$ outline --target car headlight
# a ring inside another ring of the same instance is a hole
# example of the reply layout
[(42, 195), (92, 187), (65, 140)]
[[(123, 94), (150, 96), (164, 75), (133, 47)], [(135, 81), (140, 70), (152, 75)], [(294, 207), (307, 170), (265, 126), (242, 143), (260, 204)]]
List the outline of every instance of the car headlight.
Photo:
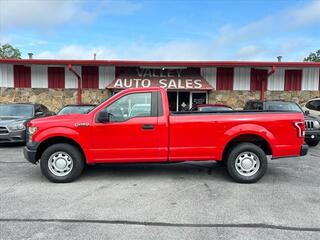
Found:
[(11, 131), (21, 131), (26, 129), (24, 123), (25, 122), (16, 122), (18, 123), (14, 123), (10, 125), (8, 125), (8, 129)]
[(38, 128), (34, 126), (30, 126), (29, 128), (28, 126), (28, 137), (27, 141), (30, 142), (32, 142), (32, 138), (34, 134), (37, 130)]
[(313, 123), (315, 129), (319, 129), (320, 128), (320, 124), (319, 121), (314, 121), (314, 125)]

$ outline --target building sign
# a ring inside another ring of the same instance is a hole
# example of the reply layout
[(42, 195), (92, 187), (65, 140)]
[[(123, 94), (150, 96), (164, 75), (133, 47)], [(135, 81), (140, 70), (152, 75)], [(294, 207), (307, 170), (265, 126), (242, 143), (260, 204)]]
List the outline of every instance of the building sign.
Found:
[(162, 69), (132, 68), (130, 67), (126, 68), (122, 67), (116, 71), (116, 77), (114, 81), (110, 83), (107, 87), (109, 89), (123, 89), (127, 88), (148, 87), (160, 87), (168, 89), (175, 89), (206, 90), (213, 90), (212, 86), (200, 75), (200, 69), (195, 68), (183, 69)]

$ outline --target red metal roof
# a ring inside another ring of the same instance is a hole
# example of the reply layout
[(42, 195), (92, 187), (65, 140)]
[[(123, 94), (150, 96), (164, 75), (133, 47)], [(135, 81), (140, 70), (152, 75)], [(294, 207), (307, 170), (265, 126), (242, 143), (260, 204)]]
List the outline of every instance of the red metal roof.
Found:
[(56, 60), (48, 59), (0, 59), (0, 64), (21, 64), (28, 65), (34, 64), (57, 65), (65, 65), (69, 64), (76, 65), (102, 65), (125, 66), (139, 66), (162, 67), (211, 67), (209, 66), (226, 67), (244, 66), (253, 67), (273, 67), (271, 66), (280, 67), (320, 67), (320, 62), (279, 62), (239, 61), (153, 61), (131, 60), (76, 60), (54, 59)]

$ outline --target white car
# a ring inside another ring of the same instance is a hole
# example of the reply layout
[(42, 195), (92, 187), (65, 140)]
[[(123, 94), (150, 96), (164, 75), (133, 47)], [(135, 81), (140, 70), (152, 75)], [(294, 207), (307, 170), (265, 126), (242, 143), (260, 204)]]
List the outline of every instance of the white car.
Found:
[(315, 117), (320, 118), (320, 98), (315, 98), (313, 99), (312, 99), (308, 101), (304, 104), (303, 103), (302, 107), (304, 111), (308, 111), (310, 116), (311, 116)]

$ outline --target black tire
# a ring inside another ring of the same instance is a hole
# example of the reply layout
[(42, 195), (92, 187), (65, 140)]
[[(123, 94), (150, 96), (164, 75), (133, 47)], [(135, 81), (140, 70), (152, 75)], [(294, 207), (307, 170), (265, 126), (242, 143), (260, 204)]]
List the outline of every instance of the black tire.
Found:
[[(73, 145), (62, 143), (52, 145), (46, 149), (43, 153), (41, 157), (40, 164), (41, 171), (44, 176), (49, 180), (56, 183), (66, 183), (71, 182), (78, 178), (82, 172), (84, 167), (84, 158), (82, 154), (77, 147)], [(59, 155), (62, 162), (68, 170), (61, 170), (57, 167), (58, 165), (54, 159), (55, 158), (59, 160)]]
[[(267, 158), (265, 152), (261, 148), (254, 144), (250, 143), (241, 143), (234, 146), (228, 153), (226, 157), (227, 159), (227, 170), (229, 174), (236, 182), (241, 183), (254, 183), (261, 179), (266, 172), (267, 168)], [(248, 164), (249, 159), (251, 166), (255, 170), (249, 171), (243, 167), (246, 162)], [(236, 167), (236, 160), (238, 165)]]
[(317, 146), (319, 142), (319, 140), (309, 139), (305, 139), (306, 144), (310, 146)]

